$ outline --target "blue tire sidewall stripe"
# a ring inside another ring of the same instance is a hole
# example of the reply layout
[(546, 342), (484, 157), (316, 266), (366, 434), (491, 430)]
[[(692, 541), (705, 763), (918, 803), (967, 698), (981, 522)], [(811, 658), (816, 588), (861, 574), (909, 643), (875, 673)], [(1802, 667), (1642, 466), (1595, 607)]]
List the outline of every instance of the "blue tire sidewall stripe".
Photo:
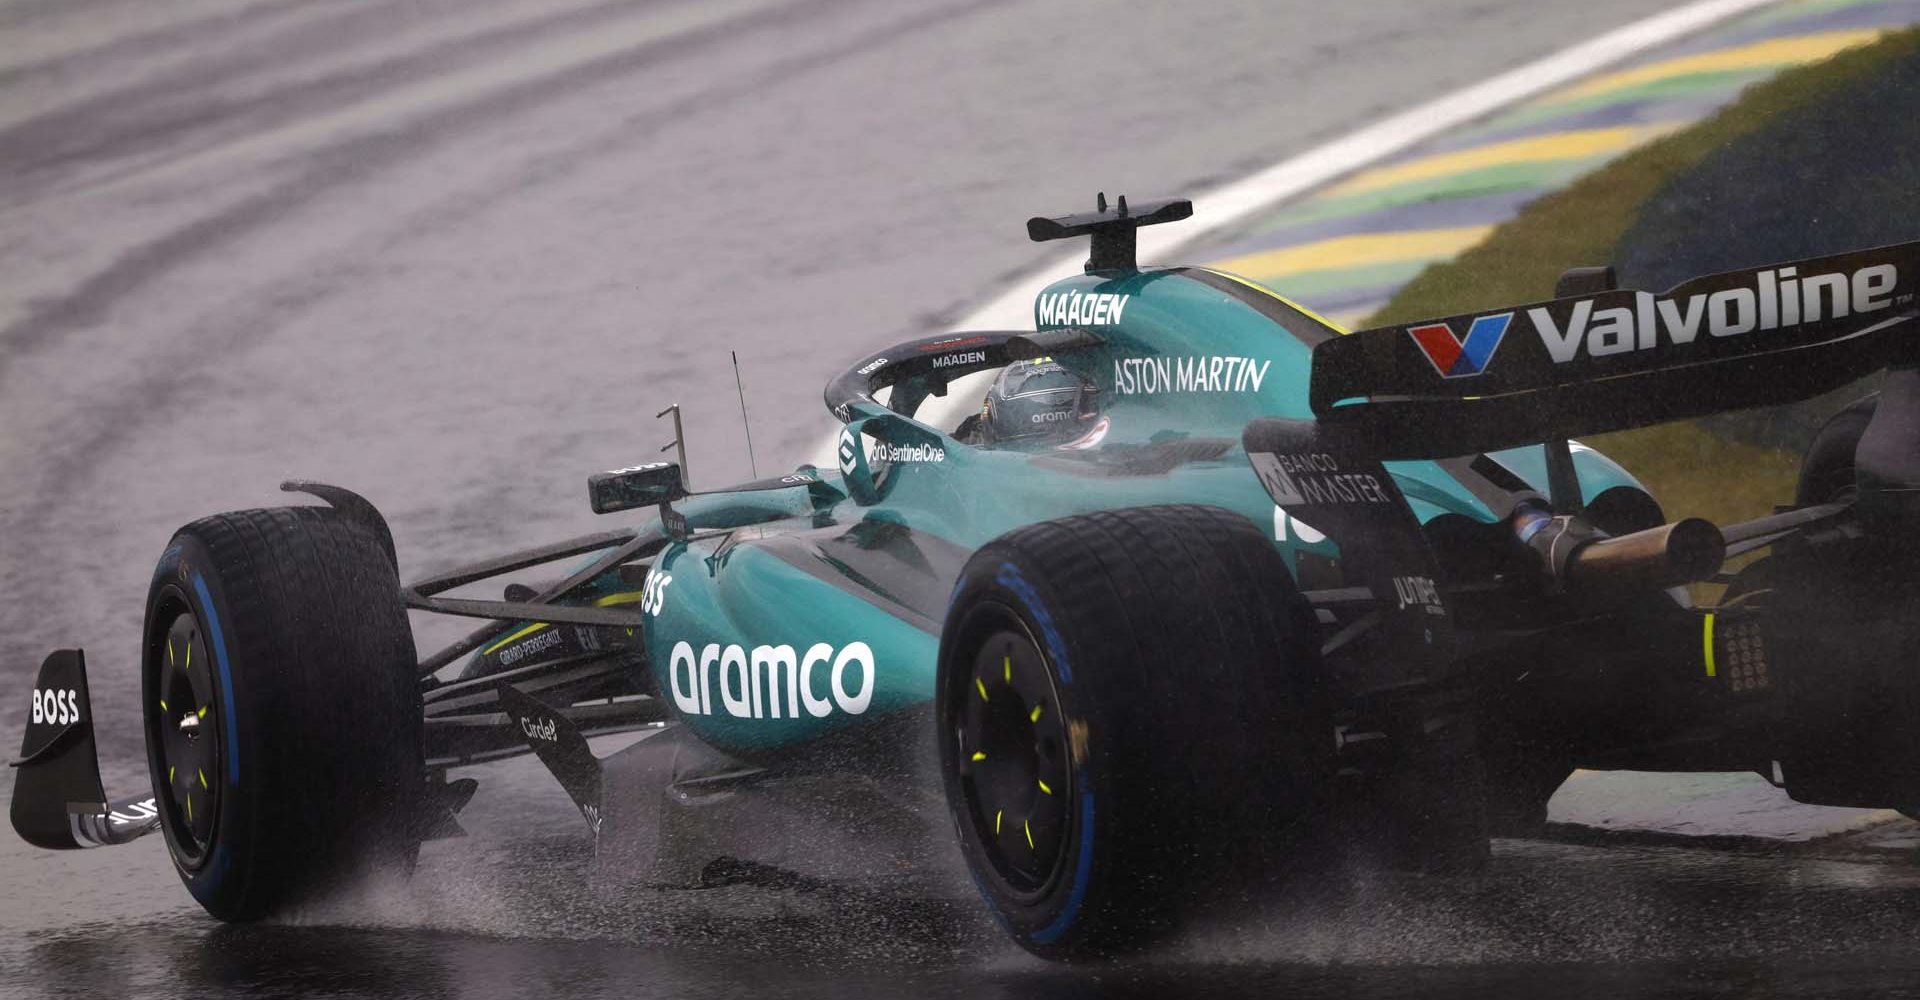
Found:
[(1095, 815), (1093, 793), (1088, 789), (1081, 794), (1081, 836), (1073, 886), (1068, 901), (1058, 916), (1047, 926), (1030, 935), (1035, 942), (1046, 944), (1056, 941), (1071, 927), (1082, 906), (1090, 876), (1093, 853), (1094, 819)]
[(1040, 627), (1044, 638), (1048, 645), (1063, 683), (1069, 685), (1073, 684), (1073, 674), (1063, 639), (1054, 623), (1052, 615), (1041, 603), (1036, 590), (1013, 563), (1005, 562), (996, 573), (996, 582), (1013, 592), (1027, 608), (1029, 613)]
[(238, 749), (237, 720), (234, 703), (234, 691), (230, 663), (221, 623), (205, 580), (201, 574), (193, 573), (191, 579), (211, 636), (221, 681), (221, 694), (226, 736), (226, 746), (230, 786), (238, 787), (240, 783), (240, 766)]
[[(1080, 801), (1078, 854), (1071, 889), (1066, 904), (1048, 925), (1027, 935), (1035, 944), (1050, 944), (1058, 940), (1072, 927), (1083, 905), (1091, 873), (1094, 846), (1095, 812), (1090, 761), (1080, 761), (1076, 769), (1081, 774), (1075, 785)], [(1037, 590), (1014, 563), (1007, 561), (995, 572), (995, 581), (1016, 596), (1041, 630), (1063, 685), (1072, 687), (1073, 677), (1065, 643), (1049, 610), (1042, 604)], [(996, 918), (1004, 926), (1010, 926), (1009, 921), (976, 876), (975, 882)]]

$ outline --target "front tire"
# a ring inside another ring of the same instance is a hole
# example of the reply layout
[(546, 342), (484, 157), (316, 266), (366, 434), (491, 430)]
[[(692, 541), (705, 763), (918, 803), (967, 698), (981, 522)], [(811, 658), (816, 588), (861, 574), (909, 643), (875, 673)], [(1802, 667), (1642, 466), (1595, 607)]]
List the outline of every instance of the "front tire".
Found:
[(253, 920), (317, 897), (377, 868), (409, 869), (416, 852), (418, 803), (424, 787), (421, 704), (411, 634), (391, 559), (375, 535), (328, 508), (297, 507), (233, 512), (199, 520), (178, 530), (158, 564), (148, 595), (142, 674), (149, 770), (168, 847), (184, 884), (209, 913), (223, 920)]
[(1308, 611), (1273, 544), (1246, 519), (1218, 507), (1168, 506), (1102, 512), (1026, 526), (989, 543), (970, 559), (960, 578), (942, 637), (936, 707), (945, 790), (965, 859), (987, 904), (1020, 945), (1042, 956), (1067, 959), (1118, 954), (1147, 946), (1176, 929), (1184, 912), (1247, 882), (1245, 872), (1277, 868), (1322, 803), (1335, 745)]

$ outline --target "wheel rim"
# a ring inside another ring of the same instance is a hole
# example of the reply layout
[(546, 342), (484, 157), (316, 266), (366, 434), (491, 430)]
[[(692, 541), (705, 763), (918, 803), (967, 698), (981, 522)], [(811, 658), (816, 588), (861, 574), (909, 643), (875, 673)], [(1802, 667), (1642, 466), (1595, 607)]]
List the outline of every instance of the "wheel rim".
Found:
[(196, 865), (205, 855), (213, 837), (221, 789), (219, 770), (221, 752), (212, 665), (197, 618), (184, 610), (175, 617), (161, 639), (163, 647), (156, 652), (158, 670), (156, 704), (149, 708), (159, 754), (158, 805), (182, 861)]
[(981, 844), (1000, 877), (1018, 892), (1040, 892), (1057, 877), (1065, 861), (1073, 787), (1065, 721), (1045, 657), (1024, 627), (1017, 622), (994, 622), (976, 648), (967, 676), (953, 678), (958, 709), (953, 722), (957, 742), (962, 798)]

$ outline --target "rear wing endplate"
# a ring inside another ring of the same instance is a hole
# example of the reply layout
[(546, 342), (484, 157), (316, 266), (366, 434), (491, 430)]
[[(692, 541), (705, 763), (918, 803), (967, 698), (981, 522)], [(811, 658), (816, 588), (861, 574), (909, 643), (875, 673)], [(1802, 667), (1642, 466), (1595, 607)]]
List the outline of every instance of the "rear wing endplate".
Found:
[(1309, 402), (1322, 423), (1344, 425), (1368, 441), (1381, 459), (1435, 458), (1503, 449), (1552, 439), (1622, 430), (1730, 410), (1804, 400), (1881, 369), (1920, 364), (1920, 241), (1693, 278), (1662, 294), (1631, 290), (1606, 291), (1363, 331), (1323, 342), (1314, 349)]

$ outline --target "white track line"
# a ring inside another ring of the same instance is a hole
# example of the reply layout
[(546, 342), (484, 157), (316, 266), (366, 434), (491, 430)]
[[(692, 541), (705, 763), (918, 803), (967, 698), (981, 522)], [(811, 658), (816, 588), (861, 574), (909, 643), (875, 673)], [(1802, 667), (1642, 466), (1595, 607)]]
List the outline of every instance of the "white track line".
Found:
[[(1137, 251), (1142, 260), (1163, 260), (1187, 244), (1438, 135), (1735, 16), (1784, 2), (1780, 0), (1702, 0), (1674, 10), (1638, 21), (1490, 79), (1417, 106), (1236, 181), (1194, 197), (1193, 222), (1140, 230)], [(953, 330), (1031, 328), (1034, 298), (1051, 282), (1077, 271), (1085, 260), (1083, 247), (1017, 279), (1001, 293), (954, 324)], [(928, 400), (918, 418), (936, 427), (953, 427), (976, 407), (992, 375), (983, 373), (955, 381), (946, 397)], [(824, 468), (834, 467), (834, 438), (820, 447), (813, 461)]]
[[(1162, 259), (1179, 248), (1281, 202), (1304, 193), (1440, 134), (1732, 17), (1779, 3), (1783, 0), (1704, 0), (1643, 20), (1400, 113), (1242, 179), (1196, 196), (1193, 222), (1140, 231), (1137, 250), (1142, 259)], [(1028, 274), (956, 324), (954, 329), (1011, 329), (1031, 326), (1033, 300), (1049, 283), (1080, 268), (1086, 255), (1082, 250)]]

